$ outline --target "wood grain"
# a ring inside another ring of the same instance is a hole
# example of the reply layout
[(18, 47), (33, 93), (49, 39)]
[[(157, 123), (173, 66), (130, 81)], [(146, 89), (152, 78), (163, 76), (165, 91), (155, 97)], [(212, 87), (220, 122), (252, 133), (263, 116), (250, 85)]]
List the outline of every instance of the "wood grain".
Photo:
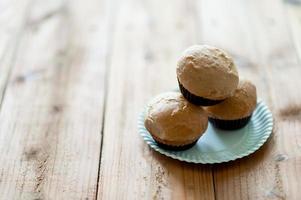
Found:
[(98, 0), (78, 1), (42, 0), (44, 1), (34, 1), (29, 8), (28, 14), (25, 20), (24, 33), (21, 40), (3, 101), (0, 117), (0, 173), (0, 199), (95, 199), (97, 187), (98, 170), (100, 151), (104, 90), (105, 67), (108, 42), (107, 38), (109, 22), (106, 3)]
[(300, 39), (301, 31), (301, 1), (300, 1), (286, 0), (288, 1), (284, 1), (285, 14), (286, 14), (288, 20), (288, 24), (289, 30), (291, 33), (294, 45), (298, 55), (300, 61), (301, 59), (301, 37)]
[(20, 39), (24, 31), (25, 20), (30, 2), (26, 0), (21, 2), (14, 1), (8, 0), (2, 0), (0, 3), (0, 27), (1, 25), (0, 34), (0, 106), (2, 101), (3, 95), (5, 91), (7, 80), (9, 76), (11, 68), (14, 63), (17, 49), (18, 45), (19, 45)]
[(118, 14), (113, 37), (114, 44), (110, 61), (109, 84), (105, 120), (103, 146), (102, 151), (98, 199), (214, 199), (214, 193), (211, 170), (211, 166), (193, 165), (173, 160), (160, 155), (150, 149), (142, 139), (137, 130), (137, 118), (139, 113), (150, 98), (157, 94), (177, 87), (175, 70), (176, 61), (182, 50), (198, 41), (197, 16), (195, 1), (152, 1), (125, 0), (120, 2), (115, 10)]
[[(299, 199), (298, 190), (300, 186), (298, 179), (300, 175), (300, 149), (299, 140), (300, 124), (298, 120), (300, 111), (298, 108), (301, 93), (296, 90), (296, 86), (301, 84), (298, 77), (301, 73), (301, 70), (291, 36), (283, 7), (282, 1), (272, 1), (268, 0), (260, 1), (238, 1), (234, 0), (223, 3), (219, 1), (206, 1), (200, 9), (203, 11), (204, 17), (202, 22), (203, 30), (209, 30), (203, 34), (204, 40), (208, 43), (213, 43), (226, 49), (232, 53), (239, 67), (240, 74), (252, 80), (257, 85), (259, 96), (268, 103), (274, 114), (275, 120), (275, 124), (273, 136), (263, 148), (250, 157), (226, 164), (214, 166), (214, 177), (217, 199)], [(214, 13), (212, 9), (218, 9)]]

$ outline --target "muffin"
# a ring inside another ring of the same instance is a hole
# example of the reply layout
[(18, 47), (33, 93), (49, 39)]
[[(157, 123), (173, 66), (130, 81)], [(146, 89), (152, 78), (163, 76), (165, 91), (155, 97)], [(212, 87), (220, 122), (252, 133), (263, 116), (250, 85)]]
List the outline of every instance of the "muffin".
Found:
[(205, 108), (208, 114), (209, 120), (212, 124), (214, 126), (221, 129), (228, 130), (233, 130), (238, 129), (244, 127), (248, 123), (257, 104), (257, 99), (256, 88), (251, 82), (246, 80), (241, 80), (233, 96), (228, 98), (219, 104)]
[(206, 130), (208, 125), (208, 117), (206, 113), (203, 108), (194, 105), (190, 103), (182, 96), (180, 92), (171, 92), (158, 96), (154, 101), (149, 104), (146, 115), (145, 120), (145, 126), (156, 142), (163, 148), (173, 150), (184, 150), (192, 147)]
[(185, 98), (190, 102), (196, 105), (207, 106), (214, 105), (233, 95), (234, 92), (237, 87), (239, 80), (237, 69), (231, 57), (225, 52), (215, 47), (204, 45), (196, 45), (186, 49), (178, 62), (177, 67), (177, 76), (180, 90)]

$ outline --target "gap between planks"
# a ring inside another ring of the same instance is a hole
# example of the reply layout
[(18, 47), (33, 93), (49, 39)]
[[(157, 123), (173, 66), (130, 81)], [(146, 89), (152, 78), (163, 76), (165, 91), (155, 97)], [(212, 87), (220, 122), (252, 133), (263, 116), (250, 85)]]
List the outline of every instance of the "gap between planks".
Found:
[[(114, 45), (114, 36), (113, 38), (116, 23), (117, 15), (119, 7), (118, 0), (108, 1), (110, 2), (114, 2), (113, 5), (109, 4), (109, 13), (111, 14), (108, 18), (110, 19), (107, 28), (106, 27), (107, 33), (107, 38), (108, 42), (106, 47), (105, 48), (107, 53), (105, 57), (106, 58), (105, 63), (106, 69), (104, 83), (104, 99), (103, 106), (102, 119), (101, 138), (100, 149), (99, 158), (99, 162), (97, 176), (97, 181), (95, 197), (96, 200), (98, 199), (99, 187), (100, 177), (101, 161), (102, 151), (104, 140), (104, 130), (105, 126), (107, 105), (109, 85), (110, 72), (110, 68), (112, 61), (112, 53)], [(114, 7), (117, 10), (113, 10)], [(117, 6), (113, 6), (117, 4)]]

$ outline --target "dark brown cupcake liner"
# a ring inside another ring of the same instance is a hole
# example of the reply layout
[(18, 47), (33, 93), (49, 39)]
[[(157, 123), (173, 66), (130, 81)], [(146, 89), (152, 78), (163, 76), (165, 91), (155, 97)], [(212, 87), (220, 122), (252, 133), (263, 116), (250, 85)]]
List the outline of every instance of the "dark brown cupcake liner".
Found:
[(252, 115), (249, 116), (244, 118), (243, 118), (235, 120), (225, 120), (217, 119), (209, 117), (208, 118), (209, 121), (214, 127), (225, 130), (233, 130), (240, 129), (246, 126), (250, 120)]
[(195, 105), (202, 106), (210, 106), (215, 105), (225, 100), (213, 100), (197, 96), (191, 93), (185, 88), (183, 86), (178, 80), (180, 90), (183, 96), (184, 96), (186, 100)]
[(180, 146), (174, 146), (165, 144), (158, 141), (154, 139), (158, 145), (159, 146), (164, 149), (169, 150), (177, 151), (186, 150), (192, 147), (196, 144), (198, 140), (197, 140), (192, 143)]
[(192, 142), (188, 144), (180, 145), (171, 145), (164, 143), (158, 138), (155, 138), (157, 137), (151, 134), (152, 137), (158, 145), (159, 146), (164, 149), (168, 150), (172, 150), (177, 151), (186, 150), (194, 146), (197, 142), (199, 138)]

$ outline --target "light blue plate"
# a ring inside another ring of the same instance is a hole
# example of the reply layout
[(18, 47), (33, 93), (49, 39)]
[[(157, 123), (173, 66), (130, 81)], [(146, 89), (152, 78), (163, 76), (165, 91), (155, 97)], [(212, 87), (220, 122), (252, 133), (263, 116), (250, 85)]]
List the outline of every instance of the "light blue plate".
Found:
[(250, 155), (261, 147), (272, 133), (273, 125), (273, 119), (270, 111), (263, 101), (259, 101), (248, 125), (239, 130), (233, 131), (224, 131), (214, 128), (209, 122), (208, 128), (202, 137), (198, 141), (196, 145), (189, 149), (184, 151), (173, 151), (160, 148), (146, 129), (144, 125), (145, 111), (140, 114), (138, 121), (138, 126), (139, 132), (145, 141), (156, 151), (169, 157), (183, 161), (195, 163), (209, 164), (227, 162)]

